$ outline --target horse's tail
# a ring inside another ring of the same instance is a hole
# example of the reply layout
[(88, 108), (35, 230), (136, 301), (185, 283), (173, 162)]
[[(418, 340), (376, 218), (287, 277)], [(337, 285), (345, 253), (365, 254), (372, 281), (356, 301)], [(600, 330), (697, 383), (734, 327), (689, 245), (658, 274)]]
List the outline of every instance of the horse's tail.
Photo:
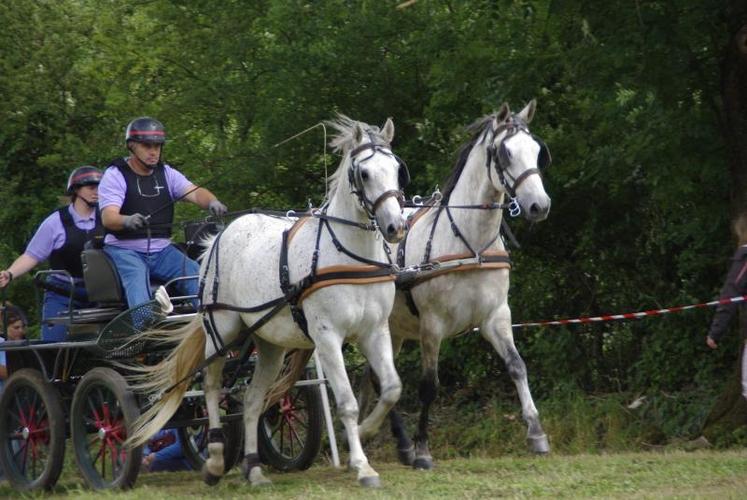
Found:
[(206, 335), (203, 328), (201, 316), (197, 315), (191, 322), (183, 327), (170, 331), (165, 336), (163, 331), (153, 333), (162, 339), (166, 336), (169, 341), (178, 342), (177, 346), (158, 364), (137, 369), (138, 375), (134, 376), (133, 389), (148, 394), (161, 397), (134, 422), (133, 429), (127, 440), (128, 445), (137, 446), (145, 443), (168, 422), (180, 406), (185, 393), (192, 381), (190, 375), (205, 359)]
[(265, 398), (265, 403), (263, 411), (271, 407), (281, 399), (290, 389), (302, 375), (313, 352), (313, 349), (296, 349), (288, 357), (283, 372), (276, 382), (269, 388)]

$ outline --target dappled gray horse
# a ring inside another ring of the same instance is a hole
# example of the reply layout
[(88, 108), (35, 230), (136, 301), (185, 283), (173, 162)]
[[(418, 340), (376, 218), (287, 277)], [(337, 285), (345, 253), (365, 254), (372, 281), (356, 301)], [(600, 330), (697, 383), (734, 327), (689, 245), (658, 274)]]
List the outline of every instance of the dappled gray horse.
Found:
[[(188, 326), (169, 332), (147, 332), (143, 334), (179, 343), (163, 363), (142, 369), (140, 390), (161, 397), (137, 422), (129, 443), (143, 443), (169, 420), (178, 407), (195, 371), (213, 356), (215, 360), (205, 368), (204, 390), (209, 418), (208, 457), (203, 472), (207, 483), (214, 484), (224, 474), (223, 449), (219, 404), (226, 347), (252, 330), (257, 352), (257, 362), (250, 384), (244, 393), (245, 473), (253, 487), (270, 482), (261, 469), (257, 445), (257, 427), (268, 390), (281, 371), (285, 354), (289, 349), (318, 350), (345, 429), (350, 450), (349, 465), (362, 486), (378, 486), (380, 476), (369, 464), (358, 436), (358, 406), (346, 373), (341, 349), (345, 341), (355, 341), (382, 382), (382, 397), (365, 425), (380, 426), (399, 397), (402, 386), (394, 366), (388, 322), (395, 294), (394, 275), (379, 234), (394, 244), (404, 236), (405, 220), (402, 214), (402, 189), (410, 177), (403, 162), (390, 149), (395, 127), (390, 119), (382, 129), (342, 117), (330, 124), (339, 132), (330, 145), (342, 153), (342, 162), (332, 178), (327, 203), (319, 210), (302, 215), (299, 219), (252, 214), (238, 218), (210, 243), (200, 270), (203, 284), (201, 312)], [(301, 372), (309, 356), (301, 357)]]
[[(428, 444), (428, 411), (436, 396), (438, 384), (438, 356), (442, 340), (477, 327), (503, 359), (518, 391), (531, 449), (538, 453), (548, 453), (549, 445), (530, 392), (525, 365), (514, 344), (511, 325), (511, 312), (507, 302), (510, 262), (499, 234), (506, 194), (512, 201), (509, 210), (523, 214), (530, 222), (546, 219), (550, 209), (550, 199), (544, 189), (540, 169), (550, 164), (548, 147), (527, 129), (536, 109), (533, 99), (520, 113), (511, 114), (505, 102), (498, 112), (480, 119), (469, 128), (475, 132), (472, 140), (464, 147), (440, 200), (411, 214), (409, 234), (398, 246), (398, 259), (401, 266), (422, 266), (418, 272), (401, 274), (390, 324), (395, 354), (399, 351), (404, 340), (418, 340), (421, 346), (422, 374), (419, 391), (422, 408), (414, 447), (396, 411), (390, 413), (392, 431), (397, 439), (401, 462), (425, 469), (433, 467)], [(363, 408), (371, 398), (370, 385), (364, 384), (360, 403)], [(363, 422), (361, 429), (361, 437), (369, 437), (378, 430)]]

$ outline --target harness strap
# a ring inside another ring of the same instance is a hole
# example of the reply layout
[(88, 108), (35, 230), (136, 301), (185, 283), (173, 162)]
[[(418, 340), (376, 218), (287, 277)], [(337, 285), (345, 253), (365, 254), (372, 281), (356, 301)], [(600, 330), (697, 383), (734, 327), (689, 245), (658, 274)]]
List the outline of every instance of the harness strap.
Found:
[[(508, 252), (497, 250), (488, 250), (482, 254), (479, 259), (469, 254), (455, 254), (445, 255), (435, 259), (432, 263), (438, 264), (432, 271), (421, 271), (410, 273), (403, 273), (397, 276), (396, 281), (397, 288), (405, 292), (410, 292), (414, 287), (438, 276), (453, 272), (500, 269), (511, 269), (511, 262)], [(448, 263), (454, 263), (450, 267)]]
[[(445, 209), (451, 225), (451, 228), (455, 236), (459, 238), (464, 244), (467, 248), (474, 256), (479, 257), (479, 253), (475, 251), (463, 235), (459, 229), (447, 204)], [(494, 240), (491, 240), (488, 244), (488, 246), (492, 244)]]
[(315, 291), (329, 286), (343, 284), (359, 285), (390, 281), (395, 281), (395, 276), (390, 269), (373, 266), (347, 265), (339, 265), (322, 268), (308, 283), (308, 286), (302, 291), (298, 300), (299, 304)]
[(340, 252), (360, 262), (374, 266), (391, 269), (391, 264), (370, 259), (360, 256), (350, 251), (342, 245), (328, 221), (324, 220), (324, 224), (329, 234), (336, 249)]

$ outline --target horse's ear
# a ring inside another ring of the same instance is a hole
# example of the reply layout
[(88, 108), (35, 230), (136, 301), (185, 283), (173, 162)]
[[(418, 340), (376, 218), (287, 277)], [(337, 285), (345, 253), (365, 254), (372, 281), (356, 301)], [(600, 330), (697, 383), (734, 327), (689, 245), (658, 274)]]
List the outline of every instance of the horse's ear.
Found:
[(355, 125), (353, 131), (353, 137), (354, 141), (357, 145), (361, 143), (363, 138), (364, 132), (359, 123), (355, 121)]
[(532, 121), (536, 108), (536, 99), (532, 99), (518, 115), (524, 122), (528, 124)]
[(496, 113), (496, 119), (498, 123), (500, 123), (506, 120), (510, 114), (510, 112), (509, 105), (505, 102), (504, 102)]
[(391, 144), (394, 137), (394, 124), (391, 118), (387, 118), (387, 119), (382, 129), (382, 136), (386, 143)]

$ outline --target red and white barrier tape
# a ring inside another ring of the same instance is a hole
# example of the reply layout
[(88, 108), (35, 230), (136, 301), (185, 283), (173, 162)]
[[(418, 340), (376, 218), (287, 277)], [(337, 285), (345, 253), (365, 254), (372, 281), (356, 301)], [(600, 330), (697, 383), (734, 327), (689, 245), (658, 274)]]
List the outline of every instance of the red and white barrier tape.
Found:
[(692, 309), (699, 308), (712, 307), (723, 304), (736, 303), (747, 300), (747, 295), (717, 300), (711, 302), (672, 307), (668, 308), (643, 311), (629, 313), (609, 315), (605, 315), (593, 317), (583, 317), (572, 319), (550, 320), (513, 324), (513, 328), (575, 324), (595, 323), (627, 319), (638, 319), (646, 317), (660, 315)]

